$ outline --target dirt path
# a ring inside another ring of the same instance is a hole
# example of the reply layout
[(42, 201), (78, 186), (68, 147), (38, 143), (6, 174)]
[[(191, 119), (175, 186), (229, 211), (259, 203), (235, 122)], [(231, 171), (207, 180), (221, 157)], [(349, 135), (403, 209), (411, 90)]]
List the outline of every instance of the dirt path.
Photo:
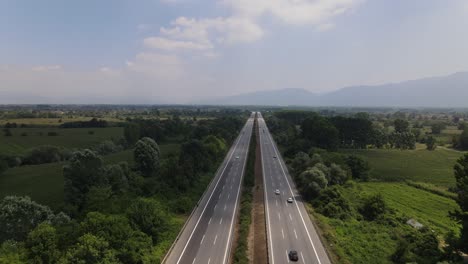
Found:
[(259, 132), (258, 134), (258, 126), (256, 132), (257, 139), (255, 169), (255, 185), (253, 189), (253, 199), (252, 222), (249, 233), (249, 248), (248, 250), (250, 263), (261, 264), (266, 264), (268, 261), (266, 233), (265, 210), (264, 205), (264, 195), (263, 180), (261, 160)]

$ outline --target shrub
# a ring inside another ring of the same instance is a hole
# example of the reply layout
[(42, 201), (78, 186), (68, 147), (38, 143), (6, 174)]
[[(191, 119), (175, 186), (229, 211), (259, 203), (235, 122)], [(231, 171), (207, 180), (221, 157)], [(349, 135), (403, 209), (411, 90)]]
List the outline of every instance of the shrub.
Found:
[(40, 146), (32, 149), (28, 152), (24, 158), (22, 163), (28, 165), (33, 165), (46, 163), (50, 163), (59, 162), (63, 160), (64, 160), (63, 156), (63, 151), (59, 148), (55, 146), (47, 145), (43, 145), (45, 146)]
[(387, 208), (386, 204), (381, 194), (377, 194), (368, 197), (364, 199), (363, 204), (359, 211), (363, 216), (366, 220), (371, 221), (375, 220), (381, 216), (386, 212)]

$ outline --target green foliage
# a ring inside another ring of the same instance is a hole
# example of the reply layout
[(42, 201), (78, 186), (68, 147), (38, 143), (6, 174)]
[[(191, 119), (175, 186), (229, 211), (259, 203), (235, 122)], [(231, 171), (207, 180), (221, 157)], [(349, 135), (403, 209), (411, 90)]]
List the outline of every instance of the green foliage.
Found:
[(33, 201), (28, 197), (6, 196), (0, 203), (0, 242), (11, 239), (13, 240), (20, 241), (24, 240), (29, 232), (42, 222), (46, 221), (50, 221), (55, 217), (49, 207), (39, 204)]
[(32, 149), (26, 154), (22, 161), (22, 164), (30, 165), (34, 165), (46, 163), (60, 162), (66, 158), (66, 154), (63, 150), (58, 147), (49, 145), (45, 145), (43, 146), (39, 146)]
[(434, 137), (430, 136), (425, 139), (425, 141), (427, 150), (433, 151), (434, 150), (437, 148), (437, 141)]
[(431, 125), (431, 130), (433, 134), (441, 134), (442, 130), (444, 130), (446, 128), (446, 124), (445, 124), (441, 122), (438, 122)]
[(352, 214), (352, 209), (349, 203), (343, 195), (342, 192), (342, 187), (338, 186), (333, 186), (324, 189), (317, 198), (312, 201), (312, 205), (313, 204), (316, 211), (328, 217), (332, 218), (341, 219), (345, 219), (349, 218)]
[(310, 200), (316, 198), (324, 188), (328, 186), (328, 181), (323, 171), (316, 167), (307, 170), (300, 174), (297, 180), (299, 188), (303, 194), (306, 199)]
[(468, 129), (466, 128), (465, 128), (459, 138), (457, 149), (458, 148), (462, 150), (468, 150)]
[(131, 145), (135, 143), (139, 140), (140, 136), (140, 127), (138, 124), (134, 123), (127, 123), (124, 128), (124, 137), (126, 141), (129, 145)]
[(292, 171), (294, 175), (298, 175), (307, 169), (307, 168), (311, 162), (310, 158), (308, 154), (303, 152), (298, 152), (295, 156), (290, 165), (292, 167)]
[(370, 166), (368, 162), (358, 156), (353, 155), (349, 155), (349, 156), (345, 158), (346, 165), (349, 167), (353, 179), (365, 181), (369, 180), (369, 176)]
[(395, 132), (390, 134), (389, 138), (389, 142), (390, 146), (394, 148), (406, 150), (407, 149), (415, 149), (416, 145), (416, 138), (414, 134), (410, 132)]
[(341, 185), (345, 183), (348, 179), (348, 176), (345, 170), (344, 170), (338, 165), (333, 163), (333, 164), (330, 165), (329, 172), (330, 177), (329, 179), (329, 183), (330, 185), (334, 185), (336, 184)]
[(151, 238), (139, 231), (135, 231), (131, 226), (127, 218), (120, 215), (107, 215), (96, 212), (88, 213), (81, 225), (81, 232), (84, 234), (91, 234), (104, 239), (108, 243), (108, 247), (114, 249), (118, 259), (125, 263), (138, 263), (151, 248), (152, 244)]
[(437, 263), (443, 257), (443, 253), (439, 248), (439, 242), (435, 234), (426, 228), (419, 230), (413, 230), (399, 239), (397, 248), (395, 252), (391, 257), (392, 261), (395, 263), (399, 263), (403, 264), (408, 263), (428, 263), (426, 264)]
[(30, 263), (41, 264), (56, 263), (60, 257), (60, 252), (58, 248), (58, 239), (56, 231), (54, 227), (46, 223), (42, 223), (29, 233), (26, 242), (25, 246), (27, 251), (28, 259), (32, 262)]
[(76, 206), (80, 209), (84, 203), (86, 194), (92, 186), (105, 186), (106, 180), (102, 171), (102, 159), (95, 153), (90, 150), (85, 150), (83, 151), (75, 152), (70, 159), (69, 163), (63, 168), (63, 173), (65, 182), (64, 184), (65, 202), (71, 205)]
[(159, 171), (160, 159), (160, 152), (159, 147), (155, 141), (150, 138), (146, 137), (141, 139), (135, 144), (134, 157), (136, 167), (143, 175), (147, 177), (152, 176), (156, 176)]
[(456, 180), (456, 190), (458, 194), (457, 202), (460, 207), (460, 211), (455, 212), (454, 215), (458, 222), (460, 222), (462, 226), (460, 239), (459, 244), (464, 251), (468, 252), (468, 154), (466, 154), (458, 159), (454, 167), (454, 172)]
[(22, 244), (12, 240), (8, 240), (0, 244), (0, 264), (25, 264), (27, 263), (26, 258), (27, 260), (26, 251), (22, 245)]
[(303, 121), (301, 127), (304, 138), (305, 138), (311, 141), (313, 146), (316, 146), (321, 148), (333, 150), (338, 148), (339, 144), (339, 131), (329, 120), (318, 115), (314, 115), (313, 117), (308, 118)]
[(107, 155), (112, 153), (116, 153), (121, 151), (124, 149), (120, 146), (115, 144), (114, 141), (110, 140), (105, 140), (93, 148), (95, 152), (99, 154), (100, 155)]
[(155, 243), (159, 240), (159, 236), (167, 229), (168, 225), (167, 221), (168, 217), (167, 213), (161, 205), (160, 203), (152, 199), (139, 198), (132, 202), (127, 210), (126, 214), (129, 220), (133, 227), (138, 229), (144, 233), (152, 237)]
[(382, 196), (383, 195), (378, 194), (377, 195), (373, 195), (368, 197), (364, 199), (363, 204), (361, 208), (359, 208), (359, 212), (363, 215), (366, 220), (371, 221), (375, 220), (380, 217), (386, 212), (387, 208), (386, 204)]
[(410, 125), (408, 121), (406, 120), (400, 119), (396, 119), (394, 122), (395, 131), (398, 133), (402, 133), (409, 132), (409, 127)]
[(120, 263), (116, 257), (114, 251), (109, 248), (109, 243), (103, 238), (90, 234), (86, 234), (79, 238), (78, 243), (72, 248), (68, 251), (66, 255), (60, 262), (64, 264), (85, 264), (90, 263), (105, 264), (109, 264)]

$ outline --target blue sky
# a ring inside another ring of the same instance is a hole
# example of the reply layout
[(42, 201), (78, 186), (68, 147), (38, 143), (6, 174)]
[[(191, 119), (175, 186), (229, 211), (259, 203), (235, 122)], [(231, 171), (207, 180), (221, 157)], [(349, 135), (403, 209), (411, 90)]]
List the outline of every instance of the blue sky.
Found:
[(39, 101), (83, 102), (87, 100), (106, 103), (147, 102), (172, 102), (183, 103), (202, 98), (236, 94), (246, 92), (294, 87), (317, 92), (330, 91), (344, 86), (393, 82), (468, 70), (468, 2), (463, 0), (213, 0), (99, 0), (66, 1), (62, 0), (0, 0), (0, 93), (3, 98), (0, 103), (13, 103)]

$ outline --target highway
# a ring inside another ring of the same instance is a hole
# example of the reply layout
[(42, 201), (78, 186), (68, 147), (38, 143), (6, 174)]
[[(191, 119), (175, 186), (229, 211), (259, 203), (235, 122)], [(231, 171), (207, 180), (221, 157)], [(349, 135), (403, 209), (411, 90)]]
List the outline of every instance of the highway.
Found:
[(254, 112), (246, 123), (218, 170), (215, 176), (188, 220), (163, 263), (170, 264), (224, 264), (229, 262), (229, 258), (231, 251), (231, 247), (239, 203), (241, 187), (254, 121)]
[[(288, 255), (289, 250), (295, 250), (298, 254), (298, 263), (317, 264), (327, 264), (331, 263), (303, 204), (300, 196), (272, 137), (262, 116), (258, 114), (258, 122), (260, 135), (261, 155), (265, 192), (265, 200), (269, 264), (282, 264), (290, 262)], [(291, 197), (293, 199), (293, 203), (287, 203), (287, 199)], [(278, 194), (274, 194), (277, 189), (281, 192)]]

